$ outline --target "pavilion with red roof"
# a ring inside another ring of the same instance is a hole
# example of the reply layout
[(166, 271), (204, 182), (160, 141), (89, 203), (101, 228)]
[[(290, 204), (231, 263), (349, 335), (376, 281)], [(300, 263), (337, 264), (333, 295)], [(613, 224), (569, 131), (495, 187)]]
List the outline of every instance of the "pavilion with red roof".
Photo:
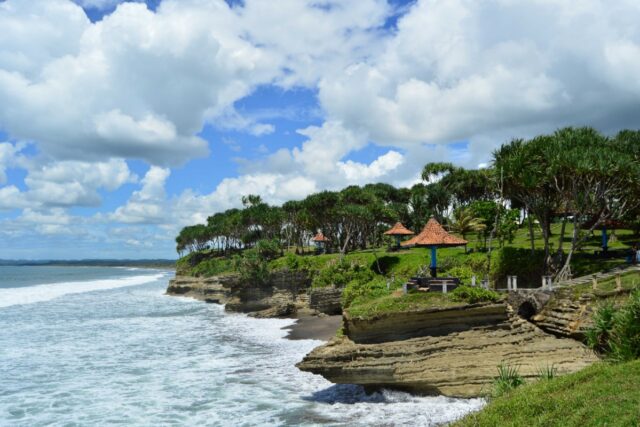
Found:
[(402, 247), (427, 247), (431, 248), (431, 263), (430, 268), (432, 277), (437, 277), (437, 248), (442, 247), (448, 247), (463, 246), (469, 243), (465, 240), (450, 234), (440, 225), (436, 219), (431, 217), (423, 229), (419, 234), (405, 242), (402, 243)]
[(396, 240), (396, 248), (401, 248), (401, 238), (404, 236), (414, 235), (415, 233), (405, 227), (401, 222), (397, 222), (392, 228), (382, 234), (387, 235), (394, 236)]
[(331, 240), (324, 236), (322, 232), (318, 232), (315, 237), (311, 240), (315, 243), (316, 247), (316, 251), (319, 252), (317, 253), (324, 252), (326, 248), (326, 244)]

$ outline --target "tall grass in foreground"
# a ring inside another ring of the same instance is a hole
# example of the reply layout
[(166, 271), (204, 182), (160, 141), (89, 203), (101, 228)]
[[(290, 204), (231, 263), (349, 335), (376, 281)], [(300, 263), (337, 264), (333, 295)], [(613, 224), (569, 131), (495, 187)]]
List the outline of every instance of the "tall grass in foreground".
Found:
[(592, 328), (588, 330), (586, 335), (587, 343), (591, 348), (603, 354), (609, 359), (615, 362), (624, 362), (640, 358), (640, 290), (636, 290), (630, 296), (626, 304), (619, 308), (610, 305), (602, 305), (593, 316), (594, 324)]
[(524, 378), (520, 375), (518, 366), (509, 366), (503, 362), (498, 367), (498, 375), (494, 382), (494, 389), (493, 396), (498, 397), (524, 384), (525, 383)]

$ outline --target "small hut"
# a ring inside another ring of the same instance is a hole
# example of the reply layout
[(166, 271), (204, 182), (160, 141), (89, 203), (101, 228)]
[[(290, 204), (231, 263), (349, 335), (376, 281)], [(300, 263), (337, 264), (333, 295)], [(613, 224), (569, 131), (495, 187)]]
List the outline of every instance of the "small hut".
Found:
[(401, 223), (397, 222), (392, 228), (382, 234), (390, 236), (394, 236), (396, 241), (396, 249), (400, 249), (401, 245), (401, 241), (402, 237), (407, 236), (414, 235), (415, 233), (408, 229)]
[(316, 247), (316, 253), (322, 253), (326, 251), (326, 245), (330, 240), (326, 237), (320, 232), (319, 231), (316, 235), (312, 240), (314, 243)]
[(463, 246), (469, 243), (465, 240), (449, 234), (432, 216), (429, 220), (421, 232), (417, 235), (402, 244), (402, 247), (427, 247), (431, 249), (431, 263), (430, 268), (432, 277), (437, 278), (437, 248), (442, 247), (448, 247)]

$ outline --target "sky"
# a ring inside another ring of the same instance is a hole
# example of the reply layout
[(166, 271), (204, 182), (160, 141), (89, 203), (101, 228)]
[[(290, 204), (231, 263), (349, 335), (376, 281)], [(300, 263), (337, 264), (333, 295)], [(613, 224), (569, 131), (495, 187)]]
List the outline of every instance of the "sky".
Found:
[(638, 0), (388, 0), (243, 0), (74, 0), (0, 0), (0, 259), (176, 258), (174, 236), (185, 225), (205, 222), (208, 215), (240, 205), (243, 194), (258, 194), (275, 205), (322, 190), (380, 181), (404, 187), (417, 183), (423, 164), (446, 160), (471, 169), (490, 162), (492, 151), (513, 138), (525, 138), (566, 126), (592, 126), (607, 134), (640, 127), (640, 8)]

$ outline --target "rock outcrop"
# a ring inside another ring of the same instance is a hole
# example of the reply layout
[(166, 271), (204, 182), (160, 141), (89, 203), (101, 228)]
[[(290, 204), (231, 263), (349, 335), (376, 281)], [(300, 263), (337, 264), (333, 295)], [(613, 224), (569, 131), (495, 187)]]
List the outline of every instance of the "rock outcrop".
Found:
[[(308, 273), (303, 271), (279, 271), (271, 274), (266, 284), (245, 283), (238, 275), (223, 275), (205, 278), (178, 276), (170, 281), (167, 291), (167, 295), (185, 296), (212, 303), (224, 304), (226, 310), (235, 312), (252, 313), (257, 317), (284, 317), (293, 315), (299, 310), (309, 310), (309, 293), (311, 285), (311, 279)], [(331, 307), (331, 302), (327, 297), (323, 303), (323, 308), (335, 311), (335, 307)], [(341, 312), (340, 306), (337, 312)]]
[(372, 319), (363, 320), (356, 317), (351, 317), (348, 312), (344, 314), (344, 328), (346, 333), (354, 343), (379, 343), (391, 341), (397, 341), (426, 336), (442, 336), (479, 327), (500, 327), (507, 319), (507, 312), (503, 303), (479, 303), (477, 304), (462, 304), (450, 307), (439, 307), (400, 313), (387, 313)]
[(327, 288), (321, 288), (311, 289), (309, 292), (309, 307), (321, 313), (330, 315), (341, 314), (342, 312), (342, 305), (341, 301), (343, 288), (325, 287)]
[[(497, 373), (496, 367), (501, 363), (516, 366), (524, 377), (536, 377), (540, 369), (549, 366), (554, 366), (560, 374), (576, 371), (596, 361), (597, 357), (579, 342), (568, 339), (560, 339), (545, 333), (534, 325), (516, 316), (506, 318), (491, 325), (477, 326), (468, 330), (450, 333), (443, 336), (430, 336), (372, 344), (357, 344), (348, 338), (336, 339), (327, 344), (315, 349), (297, 365), (301, 370), (318, 374), (335, 383), (350, 383), (373, 387), (387, 387), (425, 394), (440, 394), (448, 396), (465, 397), (479, 396), (489, 391)], [(458, 313), (461, 318), (465, 317), (464, 308), (459, 308)]]
[(553, 297), (541, 310), (531, 317), (531, 321), (543, 330), (560, 337), (566, 337), (582, 341), (584, 340), (586, 331), (592, 326), (592, 315), (605, 300), (615, 304), (626, 300), (629, 293), (629, 289), (614, 290), (606, 292), (586, 293), (576, 296), (575, 290), (570, 287), (564, 287), (553, 291)]

